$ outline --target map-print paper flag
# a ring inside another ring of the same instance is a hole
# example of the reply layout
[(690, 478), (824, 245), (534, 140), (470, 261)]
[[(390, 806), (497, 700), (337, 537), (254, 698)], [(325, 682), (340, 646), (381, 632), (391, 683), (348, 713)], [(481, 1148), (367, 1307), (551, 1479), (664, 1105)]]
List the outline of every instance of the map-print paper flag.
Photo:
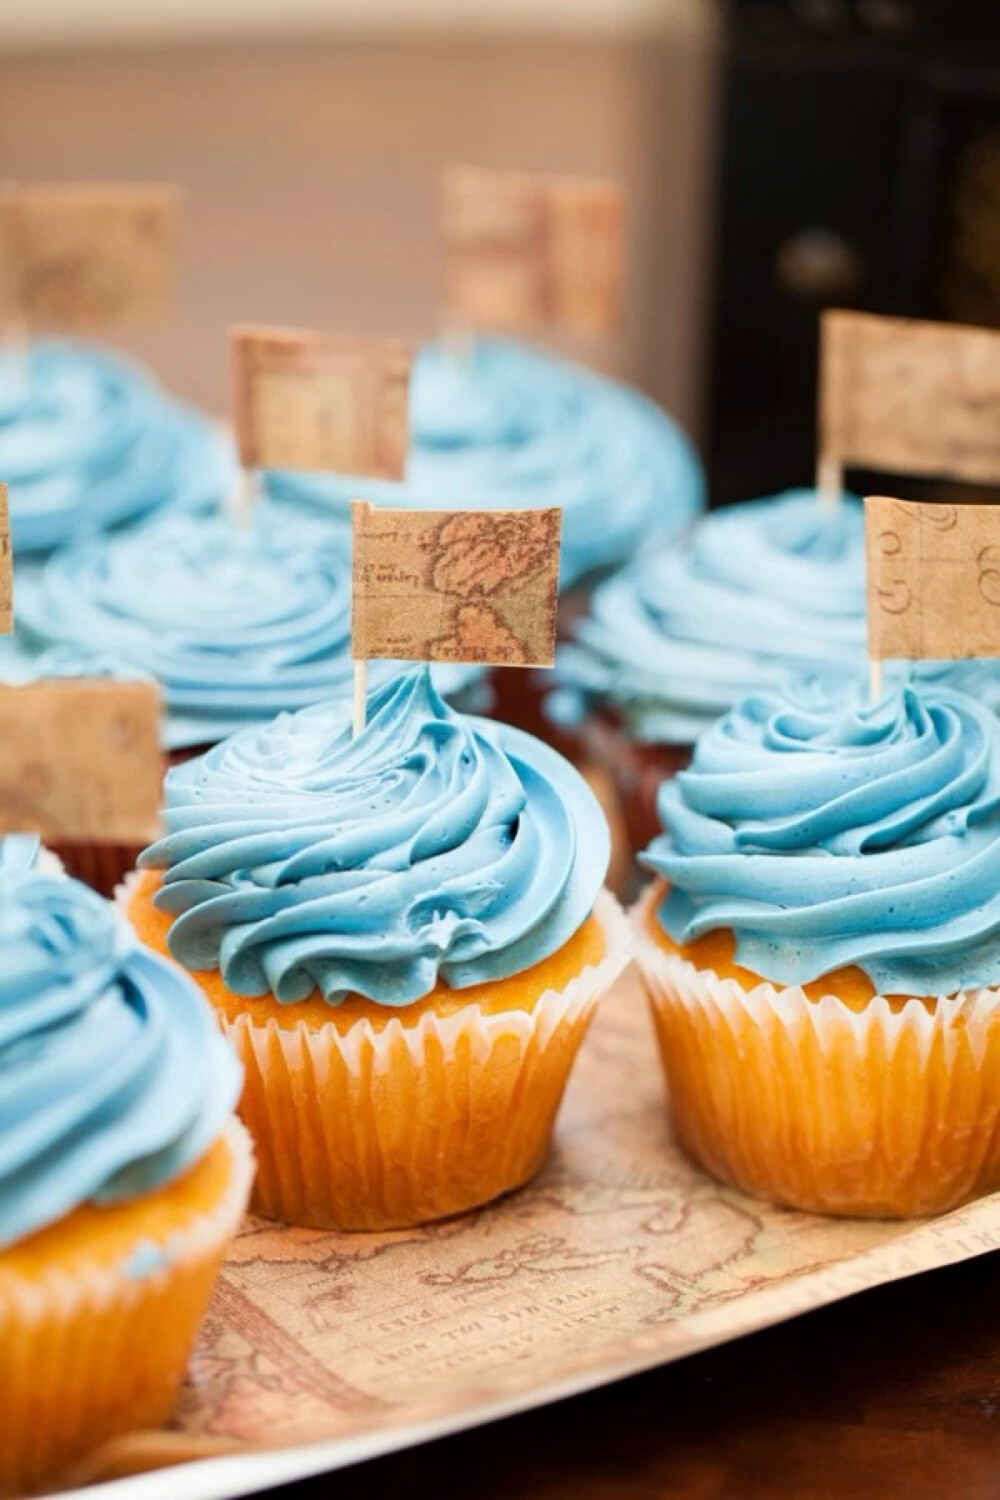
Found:
[(353, 502), (352, 653), (359, 662), (370, 658), (481, 663), (520, 667), (551, 666), (554, 659), (561, 511), (557, 509), (505, 511), (419, 511), (376, 508), (366, 502)]
[(412, 349), (405, 341), (265, 327), (240, 327), (231, 331), (235, 423), (240, 460), (245, 469), (267, 468), (338, 472), (397, 480), (403, 478), (408, 442), (408, 402)]
[(586, 333), (616, 332), (621, 320), (625, 266), (624, 202), (621, 189), (615, 182), (452, 167), (441, 178), (441, 226), (445, 264), (444, 313), (446, 322), (453, 330), (515, 331), (550, 326)]
[(865, 502), (868, 597), (869, 653), (874, 662), (885, 659), (951, 659), (1000, 656), (1000, 504), (950, 504), (908, 501), (885, 497), (868, 497)]
[(822, 318), (819, 427), (820, 473), (829, 472), (834, 485), (846, 465), (883, 472), (940, 477), (991, 484), (1000, 483), (1000, 330), (885, 317), (845, 311), (829, 311)]
[(159, 740), (159, 692), (152, 681), (66, 678), (0, 686), (0, 833), (31, 832), (52, 840), (70, 839), (101, 843), (147, 843), (158, 834), (164, 767)]
[(0, 320), (15, 328), (82, 329), (119, 323), (159, 321), (166, 316), (170, 302), (176, 257), (177, 190), (166, 184), (100, 183), (31, 184), (10, 183), (0, 186)]

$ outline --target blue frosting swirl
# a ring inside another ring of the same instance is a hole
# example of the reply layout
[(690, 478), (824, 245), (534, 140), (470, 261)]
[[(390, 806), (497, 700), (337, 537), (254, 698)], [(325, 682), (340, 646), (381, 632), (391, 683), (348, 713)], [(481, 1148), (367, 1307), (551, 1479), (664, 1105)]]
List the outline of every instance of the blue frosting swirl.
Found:
[(171, 1181), (206, 1153), (236, 1103), (241, 1070), (192, 981), (173, 965), (140, 947), (112, 906), (75, 881), (32, 873), (4, 885), (0, 897), (0, 1224), (0, 1249), (58, 1220), (85, 1202), (109, 1203), (137, 1197)]
[(47, 551), (82, 531), (104, 529), (172, 501), (196, 502), (216, 493), (225, 483), (233, 465), (225, 444), (204, 418), (170, 398), (141, 368), (115, 353), (82, 343), (40, 342), (30, 345), (23, 357), (0, 346), (0, 475), (8, 483), (12, 540), (16, 552)]
[(610, 837), (600, 807), (584, 781), (563, 758), (536, 739), (506, 726), (456, 714), (439, 697), (425, 668), (417, 668), (380, 687), (369, 699), (367, 728), (357, 739), (325, 705), (284, 716), (262, 730), (246, 731), (167, 774), (165, 836), (141, 857), (141, 866), (165, 870), (156, 904), (175, 917), (168, 936), (172, 953), (190, 970), (219, 969), (230, 991), (249, 997), (270, 991), (281, 1002), (298, 1002), (318, 990), (332, 1005), (354, 992), (388, 1006), (405, 1006), (428, 994), (440, 980), (456, 990), (518, 973), (558, 950), (590, 914), (607, 867)]
[(936, 996), (1000, 983), (1000, 720), (967, 696), (938, 686), (896, 685), (875, 705), (860, 684), (842, 685), (811, 679), (779, 693), (749, 695), (700, 739), (690, 769), (662, 785), (657, 806), (664, 831), (642, 856), (645, 864), (670, 884), (659, 914), (664, 930), (680, 944), (716, 929), (733, 929), (737, 962), (778, 984), (804, 984), (844, 966), (858, 965), (880, 993)]
[[(153, 677), (162, 687), (166, 707), (165, 740), (169, 749), (209, 744), (247, 724), (267, 722), (276, 713), (329, 699), (338, 700), (346, 718), (351, 691), (349, 564), (338, 544), (323, 545), (319, 527), (302, 529), (277, 512), (256, 515), (245, 529), (218, 512), (192, 513), (176, 509), (111, 536), (82, 540), (53, 554), (41, 567), (19, 573), (17, 607), (20, 650), (29, 654), (38, 675), (86, 674), (108, 669)], [(441, 690), (456, 695), (482, 678), (480, 667), (443, 664), (434, 670)], [(392, 674), (387, 663), (371, 664), (375, 682)]]
[(33, 834), (10, 834), (0, 838), (0, 882), (19, 878), (34, 867), (41, 847), (39, 838)]
[[(845, 497), (836, 509), (821, 507), (814, 490), (796, 490), (765, 499), (746, 502), (712, 513), (692, 531), (686, 542), (643, 558), (594, 590), (588, 615), (576, 625), (575, 641), (560, 649), (555, 680), (582, 702), (559, 705), (571, 717), (598, 703), (611, 707), (622, 716), (634, 737), (645, 743), (689, 744), (746, 692), (775, 688), (789, 675), (819, 671), (848, 679), (866, 660), (865, 549), (863, 507), (855, 497)], [(1000, 662), (900, 667), (895, 675), (928, 676), (975, 693), (1000, 710)]]
[[(382, 505), (444, 508), (511, 509), (556, 506), (563, 508), (562, 583), (569, 587), (591, 572), (617, 565), (652, 540), (669, 538), (682, 530), (703, 506), (703, 477), (688, 438), (653, 403), (632, 389), (527, 347), (498, 340), (477, 340), (466, 359), (439, 345), (421, 349), (412, 374), (410, 408), (411, 442), (404, 485), (364, 481), (363, 496)], [(266, 482), (272, 496), (334, 517), (346, 532), (349, 525), (349, 500), (359, 494), (358, 481), (317, 475), (270, 474)]]

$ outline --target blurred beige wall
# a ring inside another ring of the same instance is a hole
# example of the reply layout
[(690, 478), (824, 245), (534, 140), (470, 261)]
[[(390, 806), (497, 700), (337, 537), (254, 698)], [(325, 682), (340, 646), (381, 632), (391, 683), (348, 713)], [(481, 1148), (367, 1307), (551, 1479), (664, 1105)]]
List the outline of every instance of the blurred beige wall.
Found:
[(124, 44), (32, 41), (26, 30), (0, 57), (0, 173), (27, 178), (144, 177), (178, 180), (185, 193), (182, 265), (175, 318), (170, 327), (131, 336), (127, 343), (177, 388), (221, 412), (228, 401), (225, 329), (230, 322), (255, 320), (417, 336), (435, 331), (438, 279), (435, 215), (437, 173), (448, 162), (613, 175), (629, 190), (632, 261), (627, 326), (620, 342), (573, 351), (640, 382), (690, 426), (696, 426), (699, 403), (713, 87), (712, 27), (707, 6), (695, 3), (650, 7), (637, 0), (635, 14), (618, 8), (616, 27), (566, 26), (557, 34), (525, 34), (368, 31), (334, 27), (303, 35)]

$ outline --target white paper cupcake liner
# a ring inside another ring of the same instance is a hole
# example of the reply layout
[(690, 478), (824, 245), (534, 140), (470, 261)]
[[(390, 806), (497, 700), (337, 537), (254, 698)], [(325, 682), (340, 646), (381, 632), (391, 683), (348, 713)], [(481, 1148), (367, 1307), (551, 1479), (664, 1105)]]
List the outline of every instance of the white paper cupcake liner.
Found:
[(141, 1283), (168, 1276), (171, 1266), (193, 1259), (199, 1259), (234, 1236), (246, 1211), (254, 1174), (254, 1152), (250, 1136), (238, 1118), (230, 1117), (220, 1135), (232, 1159), (231, 1177), (223, 1198), (188, 1224), (159, 1241), (152, 1237), (144, 1244), (153, 1250), (146, 1273), (135, 1270), (139, 1263), (131, 1257), (125, 1266), (120, 1262), (108, 1265), (47, 1266), (17, 1287), (18, 1307), (30, 1321), (51, 1315), (54, 1306), (68, 1313), (77, 1313), (84, 1302), (95, 1313), (113, 1306), (118, 1307), (142, 1296)]
[(0, 1493), (19, 1493), (51, 1479), (99, 1445), (124, 1433), (161, 1425), (169, 1416), (221, 1261), (245, 1211), (254, 1171), (250, 1138), (239, 1121), (232, 1117), (221, 1135), (228, 1155), (225, 1189), (177, 1230), (157, 1234), (155, 1213), (150, 1215), (150, 1237), (137, 1239), (125, 1255), (105, 1264), (99, 1246), (91, 1254), (85, 1237), (58, 1258), (51, 1248), (33, 1263), (26, 1253), (24, 1266), (0, 1259), (0, 1389), (3, 1393), (4, 1422), (0, 1424)]
[(651, 1000), (676, 1129), (683, 1144), (713, 1175), (779, 1202), (820, 1211), (877, 1216), (906, 1216), (940, 1211), (1000, 1182), (1000, 988), (983, 988), (930, 1002), (915, 996), (901, 1003), (877, 995), (857, 1011), (833, 994), (811, 1001), (800, 986), (777, 987), (763, 980), (750, 991), (661, 948), (647, 929), (659, 893), (647, 892), (633, 913), (637, 958)]
[[(345, 1228), (387, 1228), (447, 1216), (491, 1199), (525, 1181), (539, 1168), (547, 1149), (553, 1121), (577, 1051), (598, 1001), (617, 981), (631, 957), (631, 930), (614, 897), (602, 890), (593, 910), (604, 938), (604, 957), (576, 974), (562, 989), (547, 989), (527, 1008), (488, 1012), (474, 1001), (445, 1016), (426, 1009), (411, 1020), (394, 1014), (379, 1025), (364, 1017), (341, 1033), (333, 1020), (316, 1028), (290, 1013), (258, 1025), (247, 1015), (220, 1022), (245, 1067), (245, 1085), (240, 1111), (258, 1147), (258, 1176), (254, 1207), (262, 1213), (292, 1223)], [(126, 881), (119, 898), (126, 903), (133, 886)]]

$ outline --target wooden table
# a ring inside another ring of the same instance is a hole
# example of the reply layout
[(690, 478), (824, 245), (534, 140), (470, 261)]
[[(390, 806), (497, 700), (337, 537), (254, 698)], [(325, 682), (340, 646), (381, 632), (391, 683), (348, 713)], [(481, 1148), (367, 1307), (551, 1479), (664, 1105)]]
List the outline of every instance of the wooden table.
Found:
[(464, 1500), (576, 1500), (735, 1497), (739, 1500), (869, 1500), (875, 1496), (916, 1500), (998, 1500), (1000, 1488), (1000, 1253), (872, 1292), (710, 1352), (571, 1401), (279, 1491), (283, 1500), (376, 1500), (382, 1496), (460, 1497)]

